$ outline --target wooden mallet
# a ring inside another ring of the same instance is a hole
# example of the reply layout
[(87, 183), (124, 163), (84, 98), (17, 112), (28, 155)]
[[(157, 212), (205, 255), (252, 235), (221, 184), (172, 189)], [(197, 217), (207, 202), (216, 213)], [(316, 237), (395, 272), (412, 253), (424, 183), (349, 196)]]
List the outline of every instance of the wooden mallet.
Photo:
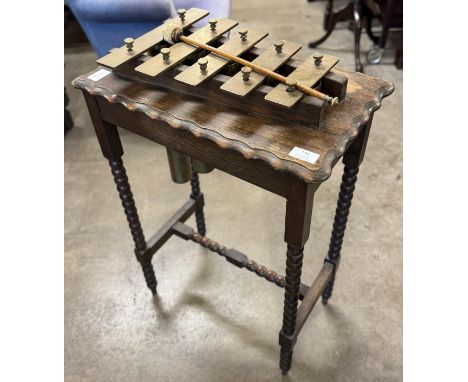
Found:
[(183, 30), (179, 25), (172, 23), (167, 23), (163, 31), (163, 39), (170, 44), (174, 44), (179, 41), (181, 41), (193, 46), (209, 51), (218, 56), (238, 63), (244, 66), (250, 67), (254, 71), (264, 76), (276, 79), (280, 82), (288, 85), (288, 87), (292, 86), (306, 94), (323, 100), (333, 106), (337, 105), (339, 102), (338, 97), (332, 97), (296, 82), (297, 83), (292, 82), (285, 77), (277, 73), (236, 56), (226, 53), (206, 44), (198, 42), (188, 37), (183, 35)]

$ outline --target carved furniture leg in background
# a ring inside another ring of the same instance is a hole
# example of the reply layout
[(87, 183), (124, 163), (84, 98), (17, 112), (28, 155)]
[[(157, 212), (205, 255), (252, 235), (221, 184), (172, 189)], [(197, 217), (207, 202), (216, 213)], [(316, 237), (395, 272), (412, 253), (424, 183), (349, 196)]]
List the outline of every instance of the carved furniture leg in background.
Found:
[(142, 267), (144, 275), (148, 288), (152, 291), (153, 295), (156, 293), (157, 282), (150, 258), (144, 256), (147, 246), (137, 211), (124, 166), (121, 158), (123, 154), (123, 150), (118, 132), (116, 126), (106, 122), (101, 119), (98, 106), (95, 99), (84, 91), (83, 92), (101, 149), (103, 154), (109, 161), (117, 188), (129, 225), (135, 246), (135, 254)]
[(68, 97), (66, 88), (64, 86), (64, 134), (68, 131), (73, 128), (74, 124), (71, 114), (67, 107), (69, 103), (69, 97)]
[(360, 58), (360, 41), (362, 28), (361, 13), (361, 0), (353, 0), (353, 7), (354, 27), (355, 49), (355, 67), (357, 72), (363, 72), (363, 67)]
[(390, 24), (392, 19), (393, 13), (395, 10), (395, 0), (388, 0), (387, 2), (385, 15), (383, 15), (382, 26), (382, 31), (379, 40), (379, 46), (382, 50), (383, 49), (385, 48), (388, 37)]
[(353, 5), (352, 1), (342, 8), (337, 10), (338, 11), (333, 11), (333, 1), (328, 0), (327, 3), (326, 12), (324, 18), (324, 25), (326, 32), (324, 36), (315, 41), (309, 43), (309, 48), (314, 48), (323, 43), (331, 34), (335, 28), (337, 23), (341, 21), (346, 21), (352, 19), (353, 15)]
[(331, 18), (333, 14), (333, 0), (327, 0), (326, 8), (324, 18), (324, 22), (323, 27), (325, 31), (328, 31), (331, 20)]
[[(206, 230), (203, 206), (198, 206), (195, 215), (197, 230), (202, 236), (206, 236)], [(195, 200), (201, 193), (200, 187), (199, 176), (197, 172), (192, 167), (192, 171), (191, 186), (192, 191), (190, 197)]]
[(334, 271), (329, 281), (322, 294), (322, 303), (327, 304), (332, 294), (333, 290), (336, 273), (339, 266), (341, 255), (341, 251), (347, 222), (359, 169), (361, 163), (364, 158), (368, 138), (373, 118), (373, 114), (371, 114), (367, 123), (363, 128), (358, 137), (353, 142), (350, 147), (345, 153), (343, 157), (344, 169), (337, 205), (332, 233), (327, 257), (325, 259), (326, 262), (330, 262), (335, 265)]
[(279, 343), (281, 347), (280, 354), (280, 369), (284, 375), (291, 368), (294, 342), (289, 339), (295, 333), (298, 303), (299, 299), (299, 290), (301, 282), (301, 278), (303, 254), (303, 249), (309, 235), (312, 211), (313, 199), (314, 194), (318, 186), (311, 184), (299, 183), (291, 186), (286, 206), (285, 233), (285, 240), (287, 244), (287, 252), (285, 285), (283, 323), (279, 338)]
[(368, 36), (376, 46), (379, 43), (380, 39), (380, 38), (373, 33), (372, 28), (372, 22), (375, 17), (374, 16), (371, 11), (367, 11), (365, 16), (364, 19), (366, 31)]

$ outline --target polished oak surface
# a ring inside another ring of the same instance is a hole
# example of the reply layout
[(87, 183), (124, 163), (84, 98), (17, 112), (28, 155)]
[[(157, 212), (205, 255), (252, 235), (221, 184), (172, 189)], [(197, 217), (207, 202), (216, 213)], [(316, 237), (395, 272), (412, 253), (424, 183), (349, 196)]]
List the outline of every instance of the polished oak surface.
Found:
[[(394, 88), (391, 83), (358, 73), (351, 73), (338, 69), (333, 69), (335, 73), (347, 76), (349, 81), (345, 100), (338, 106), (326, 109), (323, 123), (323, 127), (319, 130), (292, 123), (279, 122), (275, 120), (248, 114), (223, 105), (211, 103), (175, 92), (157, 89), (148, 85), (130, 82), (110, 73), (96, 82), (88, 78), (93, 72), (80, 76), (72, 82), (74, 86), (109, 103), (118, 104), (133, 112), (143, 113), (149, 121), (156, 120), (165, 123), (173, 129), (184, 130), (194, 136), (215, 143), (219, 151), (234, 151), (240, 153), (244, 158), (258, 160), (278, 171), (286, 173), (309, 183), (322, 182), (329, 177), (333, 166), (342, 155), (349, 144), (368, 121), (373, 112), (380, 108), (381, 100), (392, 93)], [(315, 163), (310, 163), (288, 155), (295, 146), (320, 155)], [(147, 124), (145, 129), (153, 129)], [(294, 113), (293, 109), (285, 112)]]

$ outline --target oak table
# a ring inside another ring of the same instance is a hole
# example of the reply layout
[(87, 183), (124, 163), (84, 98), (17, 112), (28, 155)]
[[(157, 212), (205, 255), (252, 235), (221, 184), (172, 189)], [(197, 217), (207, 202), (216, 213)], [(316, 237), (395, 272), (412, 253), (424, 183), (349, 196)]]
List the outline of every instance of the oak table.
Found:
[[(134, 241), (136, 258), (141, 265), (148, 288), (156, 295), (157, 282), (151, 260), (156, 251), (173, 235), (196, 242), (226, 258), (229, 262), (241, 268), (245, 268), (285, 289), (283, 322), (279, 337), (281, 370), (284, 374), (291, 368), (293, 349), (299, 333), (320, 296), (324, 305), (330, 299), (339, 263), (342, 244), (358, 172), (364, 156), (374, 111), (380, 108), (381, 100), (393, 92), (393, 85), (383, 80), (356, 73), (349, 73), (335, 68), (334, 72), (348, 77), (348, 88), (345, 101), (336, 107), (326, 110), (322, 129), (318, 130), (293, 123), (285, 123), (181, 94), (126, 80), (105, 69), (98, 68), (92, 72), (79, 77), (72, 82), (74, 86), (82, 90), (104, 156), (109, 162)], [(285, 198), (286, 204), (284, 239), (287, 245), (286, 262), (286, 273), (283, 277), (250, 259), (244, 254), (234, 249), (229, 249), (205, 236), (206, 232), (203, 211), (204, 201), (197, 172), (192, 172), (190, 198), (149, 240), (145, 239), (122, 159), (123, 151), (117, 126), (184, 154)], [(317, 277), (310, 287), (300, 283), (304, 246), (309, 236), (314, 195), (321, 183), (328, 179), (340, 158), (345, 162), (328, 254)], [(196, 231), (184, 223), (193, 213), (196, 217)]]

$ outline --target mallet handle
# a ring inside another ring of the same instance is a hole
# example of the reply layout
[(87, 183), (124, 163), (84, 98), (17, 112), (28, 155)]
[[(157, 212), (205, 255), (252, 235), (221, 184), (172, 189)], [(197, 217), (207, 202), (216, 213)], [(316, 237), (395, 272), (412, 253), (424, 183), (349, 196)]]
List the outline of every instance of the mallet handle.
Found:
[[(282, 83), (286, 82), (287, 78), (275, 72), (268, 69), (262, 67), (251, 62), (241, 58), (222, 51), (218, 49), (203, 43), (198, 42), (186, 36), (180, 35), (179, 40), (191, 45), (202, 49), (207, 50), (219, 56), (224, 58), (238, 63), (244, 66), (250, 67), (254, 71), (265, 76), (275, 79)], [(297, 89), (307, 94), (325, 101), (332, 105), (336, 105), (338, 100), (318, 91), (306, 86), (302, 85), (298, 82), (295, 86)]]

